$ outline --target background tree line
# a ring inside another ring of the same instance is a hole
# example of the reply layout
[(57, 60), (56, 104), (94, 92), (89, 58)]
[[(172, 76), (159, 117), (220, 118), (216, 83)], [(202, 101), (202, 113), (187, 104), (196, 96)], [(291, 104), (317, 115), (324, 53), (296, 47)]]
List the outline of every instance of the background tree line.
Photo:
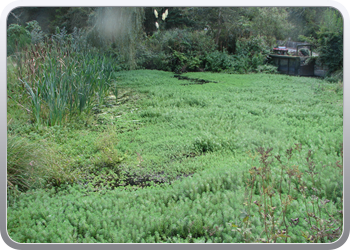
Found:
[[(108, 8), (86, 7), (27, 7), (14, 9), (8, 17), (8, 51), (9, 55), (30, 43), (45, 42), (45, 37), (56, 33), (58, 29), (70, 34), (76, 29), (84, 33), (88, 44), (114, 56), (119, 65), (124, 69), (131, 69), (142, 68), (177, 71), (228, 71), (234, 73), (244, 73), (262, 70), (273, 70), (263, 65), (271, 48), (277, 45), (277, 40), (306, 41), (313, 44), (320, 56), (319, 60), (330, 68), (329, 73), (342, 72), (343, 34), (343, 24), (341, 15), (336, 9), (319, 7), (156, 7), (136, 7), (128, 8), (112, 7)], [(168, 15), (163, 21), (161, 15), (167, 10)], [(159, 18), (155, 16), (154, 9), (159, 13)], [(33, 27), (32, 20), (37, 22)]]

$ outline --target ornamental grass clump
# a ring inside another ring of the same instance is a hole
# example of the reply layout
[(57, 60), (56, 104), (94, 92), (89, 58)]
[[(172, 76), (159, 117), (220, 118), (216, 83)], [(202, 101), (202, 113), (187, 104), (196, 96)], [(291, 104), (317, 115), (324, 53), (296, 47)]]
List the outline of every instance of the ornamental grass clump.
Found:
[[(166, 9), (164, 13), (163, 12), (161, 18), (164, 23), (165, 21), (168, 16), (168, 9)], [(154, 14), (156, 19), (158, 19), (158, 13), (156, 9), (154, 9)], [(158, 31), (160, 26), (159, 24), (156, 20), (155, 25), (157, 29)]]
[(43, 188), (57, 186), (62, 184), (73, 183), (76, 179), (76, 175), (71, 172), (69, 168), (69, 161), (60, 155), (46, 143), (42, 141), (34, 143), (22, 137), (8, 133), (7, 138), (7, 192), (8, 206), (14, 204), (20, 193), (37, 188)]

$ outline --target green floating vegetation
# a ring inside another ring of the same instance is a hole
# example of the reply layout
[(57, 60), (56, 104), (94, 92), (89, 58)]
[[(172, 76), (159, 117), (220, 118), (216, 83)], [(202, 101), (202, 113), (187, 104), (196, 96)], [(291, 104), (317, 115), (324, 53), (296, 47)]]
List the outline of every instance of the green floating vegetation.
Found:
[(342, 228), (343, 192), (342, 152), (343, 132), (343, 96), (336, 85), (318, 79), (264, 74), (241, 75), (218, 73), (185, 73), (188, 78), (206, 80), (203, 84), (184, 84), (185, 80), (178, 80), (173, 73), (153, 70), (136, 70), (114, 73), (118, 90), (117, 98), (112, 100), (105, 99), (89, 116), (62, 126), (33, 129), (28, 125), (13, 124), (13, 129), (31, 141), (38, 142), (44, 139), (50, 142), (52, 147), (69, 159), (69, 170), (76, 175), (76, 183), (52, 188), (30, 190), (17, 196), (7, 209), (7, 226), (10, 237), (16, 242), (86, 242), (134, 243), (138, 242), (199, 243), (209, 243), (276, 242), (280, 243), (333, 242), (340, 237)]

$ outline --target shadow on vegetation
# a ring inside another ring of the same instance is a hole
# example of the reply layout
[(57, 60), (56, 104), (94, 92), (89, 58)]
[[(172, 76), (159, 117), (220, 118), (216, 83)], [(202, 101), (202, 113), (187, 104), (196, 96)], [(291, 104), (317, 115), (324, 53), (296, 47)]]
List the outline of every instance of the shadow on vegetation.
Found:
[(212, 82), (213, 83), (219, 83), (215, 81), (211, 81), (197, 78), (191, 78), (184, 76), (182, 76), (177, 74), (173, 76), (179, 80), (183, 80), (190, 81), (190, 83), (182, 84), (180, 85), (191, 85), (196, 84), (203, 85), (203, 84)]

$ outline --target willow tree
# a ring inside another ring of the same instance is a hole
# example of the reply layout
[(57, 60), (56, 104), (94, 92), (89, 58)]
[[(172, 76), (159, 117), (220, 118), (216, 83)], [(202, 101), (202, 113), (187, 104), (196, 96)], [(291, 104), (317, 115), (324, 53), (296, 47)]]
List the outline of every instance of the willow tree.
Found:
[(139, 7), (99, 7), (91, 14), (89, 22), (91, 26), (90, 33), (91, 42), (96, 46), (105, 47), (111, 47), (116, 50), (121, 58), (123, 59), (130, 69), (136, 69), (136, 52), (137, 44), (141, 39), (143, 32), (142, 25), (144, 17), (144, 9)]

